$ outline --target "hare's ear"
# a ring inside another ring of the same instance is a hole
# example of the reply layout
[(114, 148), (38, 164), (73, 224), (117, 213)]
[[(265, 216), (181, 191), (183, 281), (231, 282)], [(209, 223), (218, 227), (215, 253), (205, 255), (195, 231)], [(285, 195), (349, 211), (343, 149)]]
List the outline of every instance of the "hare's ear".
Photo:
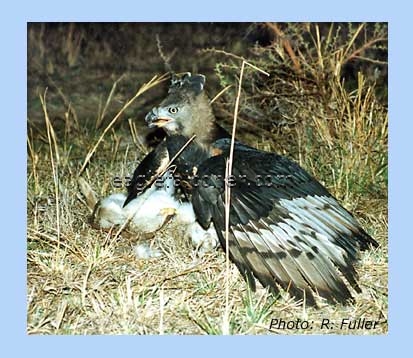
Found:
[(206, 79), (206, 77), (205, 76), (201, 74), (196, 74), (198, 75), (193, 75), (190, 79), (190, 81), (191, 87), (196, 94), (196, 95), (200, 94), (203, 90), (205, 85)]

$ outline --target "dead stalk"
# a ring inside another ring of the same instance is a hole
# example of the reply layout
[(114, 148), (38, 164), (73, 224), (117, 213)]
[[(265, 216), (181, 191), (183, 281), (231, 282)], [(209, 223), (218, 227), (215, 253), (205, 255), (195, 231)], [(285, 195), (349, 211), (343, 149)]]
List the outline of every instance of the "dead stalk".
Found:
[(226, 246), (225, 250), (226, 258), (225, 292), (225, 308), (223, 320), (223, 326), (222, 330), (223, 334), (229, 334), (229, 313), (230, 309), (229, 298), (229, 277), (230, 273), (229, 254), (229, 222), (230, 208), (231, 188), (228, 182), (232, 174), (234, 148), (237, 123), (242, 85), (243, 76), (245, 67), (247, 65), (269, 76), (269, 74), (244, 60), (242, 60), (241, 68), (237, 94), (234, 110), (234, 117), (232, 129), (230, 151), (226, 167), (225, 194), (225, 240)]
[(78, 175), (81, 175), (88, 164), (91, 158), (108, 131), (110, 130), (120, 117), (123, 112), (140, 96), (145, 92), (166, 79), (166, 74), (159, 77), (155, 75), (149, 82), (144, 84), (131, 99), (127, 102), (106, 127), (97, 141), (93, 147), (88, 153), (80, 170)]
[(282, 43), (283, 46), (288, 54), (288, 55), (293, 63), (293, 66), (297, 74), (301, 72), (301, 67), (296, 55), (289, 41), (283, 32), (278, 26), (276, 23), (272, 23), (268, 22), (266, 24), (268, 28), (269, 28), (281, 39)]
[(229, 85), (227, 86), (218, 93), (215, 97), (210, 100), (210, 104), (211, 103), (215, 102), (218, 98), (230, 88), (233, 86), (231, 85)]
[(100, 128), (101, 125), (105, 116), (107, 110), (112, 99), (118, 84), (118, 83), (123, 79), (124, 75), (123, 73), (113, 84), (110, 92), (107, 98), (103, 109), (98, 118), (96, 122), (95, 128), (97, 129)]
[(46, 124), (47, 136), (49, 145), (50, 157), (51, 162), (53, 179), (55, 191), (56, 217), (57, 239), (57, 252), (59, 252), (60, 246), (60, 214), (59, 191), (59, 183), (58, 168), (60, 159), (59, 156), (56, 138), (54, 130), (49, 118), (47, 110), (46, 102), (46, 98), (47, 88), (43, 96), (39, 95), (42, 107), (44, 114)]

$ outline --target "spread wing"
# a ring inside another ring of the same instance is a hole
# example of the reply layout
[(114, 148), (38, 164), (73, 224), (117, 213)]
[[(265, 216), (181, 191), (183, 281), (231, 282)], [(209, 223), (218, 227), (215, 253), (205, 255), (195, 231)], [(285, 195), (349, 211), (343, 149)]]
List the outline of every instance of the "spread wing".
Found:
[[(238, 144), (235, 146), (231, 195), (229, 242), (230, 259), (235, 263), (247, 282), (255, 289), (255, 277), (263, 286), (267, 286), (276, 293), (282, 288), (297, 298), (304, 298), (308, 304), (315, 305), (314, 292), (332, 302), (345, 302), (353, 298), (342, 276), (357, 291), (361, 291), (356, 281), (357, 276), (354, 266), (358, 251), (376, 243), (360, 226), (347, 210), (342, 207), (328, 192), (325, 188), (299, 166), (286, 158), (270, 153), (263, 152)], [(224, 176), (227, 156), (224, 149), (223, 154), (211, 158), (203, 162), (198, 171), (199, 180), (193, 191), (192, 203), (198, 220), (205, 228), (213, 221), (222, 246), (225, 251), (225, 199)]]

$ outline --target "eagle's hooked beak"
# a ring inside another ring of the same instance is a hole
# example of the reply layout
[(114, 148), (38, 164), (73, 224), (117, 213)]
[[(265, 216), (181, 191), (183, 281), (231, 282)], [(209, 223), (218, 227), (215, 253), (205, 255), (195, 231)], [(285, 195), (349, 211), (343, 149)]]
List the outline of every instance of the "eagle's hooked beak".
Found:
[(155, 107), (146, 115), (145, 120), (149, 127), (149, 128), (153, 128), (157, 127), (159, 128), (164, 126), (170, 122), (174, 120), (174, 119), (162, 113), (163, 111), (158, 108)]

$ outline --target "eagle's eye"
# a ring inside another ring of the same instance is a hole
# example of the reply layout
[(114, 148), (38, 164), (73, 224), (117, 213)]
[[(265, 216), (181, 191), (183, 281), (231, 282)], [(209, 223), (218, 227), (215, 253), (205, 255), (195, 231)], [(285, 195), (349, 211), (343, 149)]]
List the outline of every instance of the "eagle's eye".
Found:
[(178, 109), (179, 111), (178, 107), (169, 107), (168, 111), (170, 112), (168, 113), (175, 114), (178, 112)]

